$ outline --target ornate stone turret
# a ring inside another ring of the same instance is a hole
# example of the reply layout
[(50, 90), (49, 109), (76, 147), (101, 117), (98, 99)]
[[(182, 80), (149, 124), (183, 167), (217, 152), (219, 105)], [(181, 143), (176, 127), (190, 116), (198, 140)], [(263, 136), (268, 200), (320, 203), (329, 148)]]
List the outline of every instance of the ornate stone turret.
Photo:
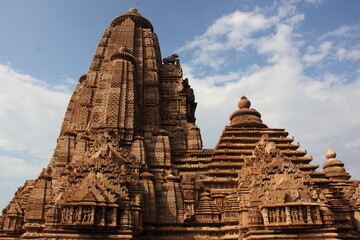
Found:
[(217, 207), (214, 203), (210, 196), (211, 196), (209, 192), (205, 192), (200, 195), (199, 203), (195, 212), (196, 216), (196, 220), (200, 223), (216, 223), (220, 222), (219, 215), (220, 217), (220, 212)]
[(341, 161), (336, 159), (336, 152), (330, 149), (326, 152), (326, 158), (328, 159), (323, 166), (324, 171), (326, 176), (327, 177), (331, 179), (348, 180), (352, 177), (351, 176), (349, 173), (348, 174), (344, 168), (344, 163)]
[(263, 125), (261, 118), (261, 114), (254, 109), (250, 109), (251, 103), (244, 95), (239, 101), (238, 104), (239, 110), (236, 111), (230, 115), (230, 126), (233, 127), (256, 127), (265, 128), (267, 127), (264, 123)]

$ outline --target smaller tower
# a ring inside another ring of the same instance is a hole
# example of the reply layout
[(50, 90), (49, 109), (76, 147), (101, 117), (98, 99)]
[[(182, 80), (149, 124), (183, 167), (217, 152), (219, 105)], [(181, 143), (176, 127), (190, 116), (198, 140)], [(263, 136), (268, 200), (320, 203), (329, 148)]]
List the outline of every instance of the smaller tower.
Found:
[(327, 177), (331, 179), (338, 180), (349, 180), (351, 176), (349, 173), (347, 173), (344, 167), (344, 163), (341, 161), (336, 159), (336, 152), (330, 149), (326, 152), (326, 158), (328, 159), (323, 166), (324, 171), (326, 176)]

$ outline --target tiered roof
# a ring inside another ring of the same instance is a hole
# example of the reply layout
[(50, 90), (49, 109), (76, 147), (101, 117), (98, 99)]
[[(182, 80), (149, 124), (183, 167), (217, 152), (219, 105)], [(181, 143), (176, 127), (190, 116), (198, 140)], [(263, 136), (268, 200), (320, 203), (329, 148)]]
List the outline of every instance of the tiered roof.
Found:
[(254, 150), (260, 140), (275, 143), (277, 149), (279, 149), (284, 156), (288, 158), (297, 166), (305, 172), (314, 173), (318, 166), (310, 164), (312, 157), (306, 156), (307, 152), (299, 150), (300, 143), (293, 143), (294, 138), (288, 138), (288, 133), (283, 129), (273, 128), (269, 128), (261, 121), (261, 114), (254, 109), (250, 109), (251, 103), (246, 97), (242, 97), (238, 103), (239, 110), (235, 111), (230, 117), (230, 126), (226, 126), (223, 131), (214, 153), (208, 166), (207, 177), (205, 181), (209, 186), (220, 188), (231, 188), (236, 186), (238, 173), (247, 160), (253, 157)]

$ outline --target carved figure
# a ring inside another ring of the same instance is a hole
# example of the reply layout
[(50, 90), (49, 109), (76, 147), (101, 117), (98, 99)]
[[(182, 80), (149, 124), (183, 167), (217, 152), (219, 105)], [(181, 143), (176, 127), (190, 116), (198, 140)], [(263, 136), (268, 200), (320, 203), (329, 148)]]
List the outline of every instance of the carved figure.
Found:
[(276, 213), (274, 208), (269, 208), (269, 213), (268, 211), (269, 217), (269, 221), (270, 223), (274, 223), (276, 220), (276, 218), (275, 213)]
[(178, 54), (175, 53), (173, 54), (172, 55), (168, 57), (163, 59), (163, 63), (166, 64), (179, 65), (179, 61), (178, 56), (179, 58)]
[(295, 207), (291, 207), (291, 213), (292, 221), (294, 222), (298, 222), (299, 220), (299, 213), (297, 208)]
[(83, 216), (82, 223), (91, 223), (91, 207), (84, 207), (83, 210)]
[(319, 195), (317, 191), (318, 190), (313, 189), (311, 192), (311, 199), (315, 201), (317, 201), (319, 199)]
[(286, 214), (285, 209), (283, 206), (280, 211), (280, 222), (286, 222)]
[(75, 207), (73, 210), (73, 222), (78, 222), (79, 220), (79, 214), (80, 216), (79, 212), (78, 207)]
[(62, 222), (64, 223), (68, 223), (70, 219), (70, 210), (71, 212), (70, 208), (67, 207), (63, 209), (62, 212)]
[(113, 222), (114, 221), (113, 216), (113, 210), (110, 208), (109, 207), (106, 211), (106, 219), (107, 225), (111, 225)]

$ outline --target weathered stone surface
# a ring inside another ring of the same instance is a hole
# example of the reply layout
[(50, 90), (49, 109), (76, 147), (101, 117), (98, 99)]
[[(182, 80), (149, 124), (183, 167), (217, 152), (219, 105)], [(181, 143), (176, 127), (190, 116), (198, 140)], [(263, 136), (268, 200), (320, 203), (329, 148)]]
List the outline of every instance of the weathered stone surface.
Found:
[(318, 166), (310, 164), (312, 157), (306, 157), (306, 151), (299, 151), (300, 144), (295, 144), (284, 129), (269, 128), (262, 122), (260, 113), (250, 107), (251, 103), (246, 97), (242, 97), (238, 104), (239, 109), (231, 114), (229, 126), (225, 127), (215, 149), (203, 149), (200, 129), (196, 126), (194, 93), (187, 79), (183, 79), (181, 65), (177, 54), (161, 59), (159, 42), (150, 22), (134, 9), (130, 9), (128, 13), (116, 17), (101, 39), (88, 73), (81, 76), (68, 106), (54, 154), (49, 164), (35, 180), (27, 181), (17, 192), (0, 216), (0, 239), (202, 239), (360, 239), (360, 182), (352, 180), (334, 151), (329, 150), (323, 172), (316, 171)]

